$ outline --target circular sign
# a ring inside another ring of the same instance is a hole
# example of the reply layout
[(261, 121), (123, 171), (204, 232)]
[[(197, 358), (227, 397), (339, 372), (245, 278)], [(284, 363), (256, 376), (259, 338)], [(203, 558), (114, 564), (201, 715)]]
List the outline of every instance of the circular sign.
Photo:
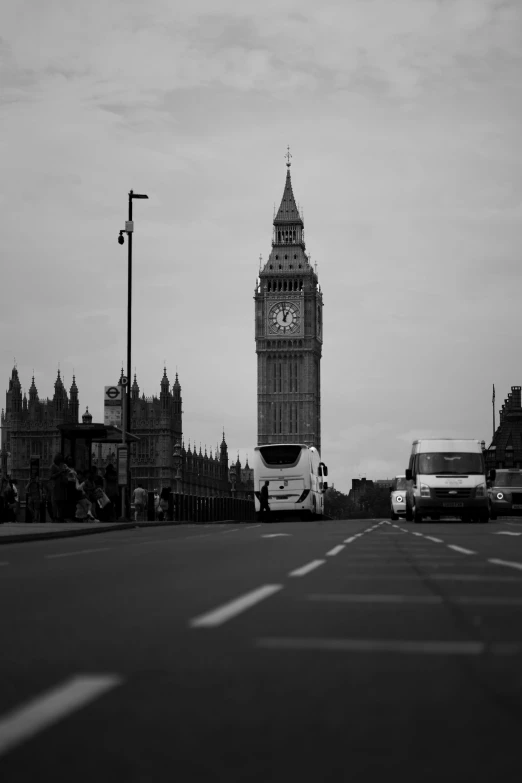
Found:
[(126, 386), (128, 382), (128, 380), (126, 376), (122, 376), (121, 380), (120, 382), (122, 386)]
[(116, 387), (109, 387), (106, 391), (106, 396), (110, 399), (115, 399), (120, 396), (120, 392), (118, 388)]

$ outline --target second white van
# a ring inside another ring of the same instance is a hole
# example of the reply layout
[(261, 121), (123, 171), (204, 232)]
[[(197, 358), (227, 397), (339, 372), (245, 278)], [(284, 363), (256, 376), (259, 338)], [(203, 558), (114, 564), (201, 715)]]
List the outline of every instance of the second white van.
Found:
[(420, 439), (413, 442), (409, 465), (405, 473), (407, 480), (411, 479), (412, 483), (406, 495), (406, 520), (420, 523), (426, 516), (435, 521), (443, 516), (457, 517), (465, 521), (489, 522), (489, 516), (484, 449), (484, 441), (469, 439)]

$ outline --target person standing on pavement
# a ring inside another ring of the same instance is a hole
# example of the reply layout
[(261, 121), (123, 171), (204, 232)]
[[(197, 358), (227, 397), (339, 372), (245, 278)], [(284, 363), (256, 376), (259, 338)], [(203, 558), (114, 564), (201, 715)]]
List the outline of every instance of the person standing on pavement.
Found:
[(146, 508), (147, 508), (148, 496), (146, 491), (139, 482), (134, 492), (135, 521), (143, 521)]
[(270, 509), (268, 501), (269, 497), (269, 491), (268, 489), (270, 481), (266, 480), (260, 491), (260, 517), (261, 521), (267, 521), (265, 512), (270, 512)]

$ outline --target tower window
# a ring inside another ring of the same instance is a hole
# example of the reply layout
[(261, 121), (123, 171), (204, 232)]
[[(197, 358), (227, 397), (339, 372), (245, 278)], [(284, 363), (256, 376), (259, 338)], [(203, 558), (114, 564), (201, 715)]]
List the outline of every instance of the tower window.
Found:
[(285, 261), (287, 259), (288, 257), (288, 256), (286, 253), (284, 256)]
[[(301, 263), (300, 265), (299, 263), (299, 269), (303, 268), (302, 267)], [(272, 268), (271, 266), (270, 268)]]
[(282, 265), (280, 263), (279, 267), (280, 271), (282, 269)]
[(294, 259), (297, 259), (297, 254), (294, 254)]
[(270, 264), (269, 269), (273, 269), (273, 265), (271, 265)]
[[(279, 258), (279, 257), (276, 253), (275, 259), (278, 260)], [(269, 267), (272, 268), (272, 266)]]
[(292, 269), (293, 269), (293, 265), (290, 265), (289, 268)]

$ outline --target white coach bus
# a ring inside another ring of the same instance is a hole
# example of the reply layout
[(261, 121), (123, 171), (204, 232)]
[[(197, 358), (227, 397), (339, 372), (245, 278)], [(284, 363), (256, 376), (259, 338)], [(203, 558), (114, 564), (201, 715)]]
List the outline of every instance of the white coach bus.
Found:
[(253, 468), (254, 472), (255, 509), (258, 515), (260, 510), (260, 489), (268, 480), (270, 519), (294, 516), (304, 520), (323, 517), (324, 511), (324, 493), (328, 487), (325, 479), (328, 474), (327, 466), (321, 461), (318, 449), (302, 444), (268, 444), (255, 447)]

